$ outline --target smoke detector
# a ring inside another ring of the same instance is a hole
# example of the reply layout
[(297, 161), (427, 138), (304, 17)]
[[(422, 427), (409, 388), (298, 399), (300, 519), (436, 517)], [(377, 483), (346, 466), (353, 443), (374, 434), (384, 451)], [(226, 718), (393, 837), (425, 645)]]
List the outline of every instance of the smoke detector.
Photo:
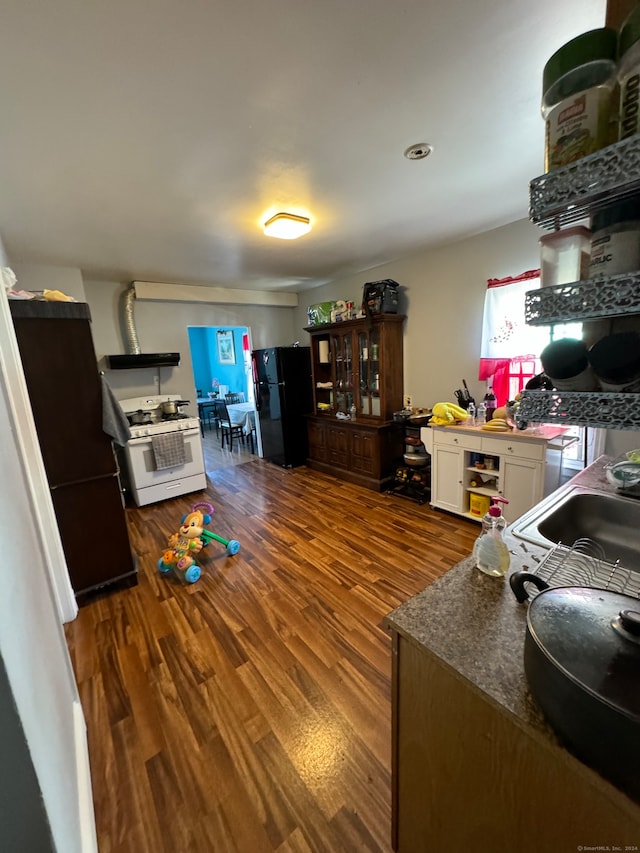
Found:
[(419, 160), (424, 159), (432, 153), (434, 147), (429, 144), (423, 142), (412, 145), (404, 151), (404, 157), (410, 160)]

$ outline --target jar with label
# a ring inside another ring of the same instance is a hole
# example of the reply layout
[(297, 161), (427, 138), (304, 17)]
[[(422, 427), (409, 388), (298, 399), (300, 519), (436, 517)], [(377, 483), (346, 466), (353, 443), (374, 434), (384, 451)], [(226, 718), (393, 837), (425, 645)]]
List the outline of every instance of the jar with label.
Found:
[(589, 278), (595, 278), (599, 276), (608, 276), (640, 270), (640, 195), (599, 211), (592, 216), (591, 257), (589, 271)]
[(545, 373), (553, 383), (554, 387), (558, 390), (573, 391), (588, 391), (597, 390), (597, 381), (590, 366), (587, 348), (583, 341), (571, 338), (565, 338), (550, 342), (539, 356)]
[(545, 143), (545, 172), (550, 171), (575, 161), (616, 141), (618, 136), (617, 98), (617, 34), (614, 29), (606, 27), (589, 31), (573, 39), (553, 54), (544, 67), (543, 80), (542, 114), (546, 122)]
[(589, 351), (589, 361), (603, 391), (616, 392), (640, 392), (640, 335), (636, 332), (624, 332), (606, 336), (592, 346)]
[(628, 17), (621, 28), (619, 40), (619, 54), (618, 77), (620, 88), (620, 111), (619, 138), (624, 139), (635, 134), (640, 131), (640, 6), (637, 6)]

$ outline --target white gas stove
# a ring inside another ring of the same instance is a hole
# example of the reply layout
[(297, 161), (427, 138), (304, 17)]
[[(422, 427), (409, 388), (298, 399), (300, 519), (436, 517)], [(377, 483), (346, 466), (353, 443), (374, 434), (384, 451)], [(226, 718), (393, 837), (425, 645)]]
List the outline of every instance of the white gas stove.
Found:
[[(136, 437), (180, 431), (199, 427), (199, 418), (180, 414), (174, 415), (163, 415), (162, 404), (168, 402), (174, 402), (182, 399), (179, 395), (158, 396), (131, 398), (119, 401), (122, 408), (130, 422), (131, 437)], [(131, 423), (131, 418), (139, 415), (145, 419), (143, 423)]]
[[(206, 488), (206, 478), (200, 431), (199, 418), (178, 414), (163, 415), (162, 403), (180, 401), (180, 395), (162, 395), (122, 399), (119, 403), (130, 422), (131, 438), (126, 445), (124, 451), (130, 489), (136, 503), (140, 506)], [(131, 423), (134, 417), (143, 423)], [(176, 434), (175, 438), (170, 438), (171, 434)]]

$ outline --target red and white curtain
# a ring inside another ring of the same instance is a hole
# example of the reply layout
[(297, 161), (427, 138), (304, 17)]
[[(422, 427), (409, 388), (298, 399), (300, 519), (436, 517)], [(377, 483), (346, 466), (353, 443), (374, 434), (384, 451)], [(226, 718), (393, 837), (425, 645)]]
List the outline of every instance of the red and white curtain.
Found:
[(512, 375), (523, 375), (522, 367), (524, 363), (534, 364), (548, 340), (548, 332), (545, 328), (525, 325), (525, 293), (540, 286), (540, 269), (526, 271), (518, 276), (499, 279), (490, 279), (485, 297), (479, 379), (491, 382), (498, 405), (504, 405), (511, 395), (510, 382)]

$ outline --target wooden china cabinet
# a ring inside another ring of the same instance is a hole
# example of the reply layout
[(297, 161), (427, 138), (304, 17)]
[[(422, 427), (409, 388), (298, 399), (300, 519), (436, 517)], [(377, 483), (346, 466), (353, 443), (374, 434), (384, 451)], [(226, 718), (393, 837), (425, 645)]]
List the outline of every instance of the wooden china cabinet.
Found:
[(382, 490), (393, 476), (403, 451), (403, 424), (393, 420), (393, 412), (401, 410), (403, 399), (403, 323), (406, 316), (397, 314), (380, 314), (373, 317), (307, 327), (311, 341), (312, 375), (314, 412), (308, 419), (309, 467), (378, 491)]

